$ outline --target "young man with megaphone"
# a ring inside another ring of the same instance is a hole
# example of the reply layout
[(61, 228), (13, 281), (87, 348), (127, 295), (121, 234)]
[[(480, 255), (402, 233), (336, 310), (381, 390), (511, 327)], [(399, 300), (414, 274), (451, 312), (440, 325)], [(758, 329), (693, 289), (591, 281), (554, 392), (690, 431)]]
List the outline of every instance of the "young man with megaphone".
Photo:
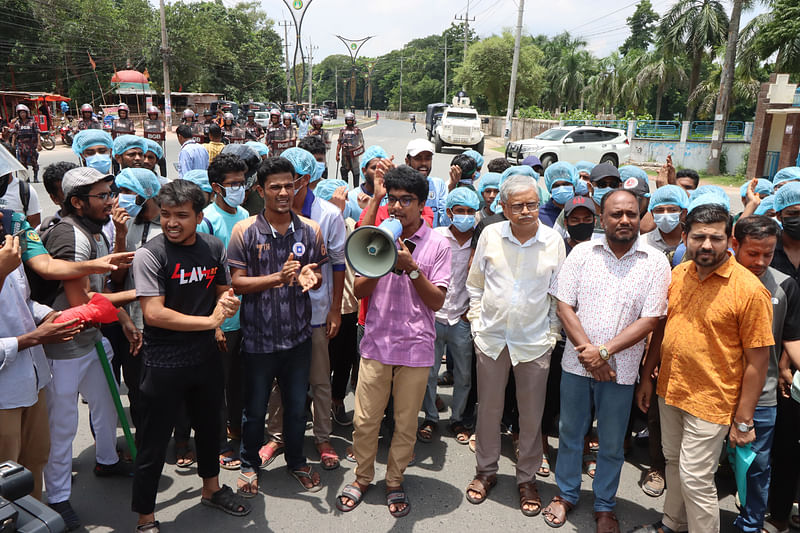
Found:
[(361, 344), (361, 356), (354, 417), (353, 452), (357, 462), (355, 482), (346, 485), (337, 500), (337, 508), (346, 513), (358, 505), (374, 477), (374, 463), (377, 451), (380, 424), (391, 393), (393, 397), (395, 428), (390, 447), (386, 475), (387, 506), (394, 517), (406, 516), (410, 510), (410, 503), (402, 486), (403, 473), (412, 457), (417, 427), (417, 415), (421, 407), (430, 369), (434, 362), (435, 314), (443, 305), (450, 278), (451, 256), (450, 245), (443, 236), (435, 232), (423, 221), (422, 211), (428, 196), (428, 179), (413, 168), (404, 165), (387, 171), (384, 176), (375, 179), (375, 193), (366, 211), (373, 216), (366, 223), (372, 223), (378, 206), (386, 195), (389, 215), (402, 225), (394, 271), (381, 277), (359, 277), (355, 279), (354, 295), (359, 298), (369, 297), (365, 331)]

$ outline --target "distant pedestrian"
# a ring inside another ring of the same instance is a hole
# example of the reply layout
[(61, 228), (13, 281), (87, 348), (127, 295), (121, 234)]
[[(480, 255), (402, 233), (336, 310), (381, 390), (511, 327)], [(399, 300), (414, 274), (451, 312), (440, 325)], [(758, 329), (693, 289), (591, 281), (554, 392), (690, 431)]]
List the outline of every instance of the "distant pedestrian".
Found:
[(415, 114), (410, 115), (410, 119), (412, 127), (411, 132), (416, 132), (416, 118)]

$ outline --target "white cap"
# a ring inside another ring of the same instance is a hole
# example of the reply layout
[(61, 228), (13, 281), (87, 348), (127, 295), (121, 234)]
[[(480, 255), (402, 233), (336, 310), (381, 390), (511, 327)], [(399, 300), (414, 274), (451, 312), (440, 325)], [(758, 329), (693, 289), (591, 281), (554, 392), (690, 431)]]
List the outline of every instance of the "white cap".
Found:
[(423, 152), (427, 152), (434, 153), (434, 145), (429, 141), (423, 138), (417, 138), (409, 142), (406, 149), (407, 155), (414, 157)]

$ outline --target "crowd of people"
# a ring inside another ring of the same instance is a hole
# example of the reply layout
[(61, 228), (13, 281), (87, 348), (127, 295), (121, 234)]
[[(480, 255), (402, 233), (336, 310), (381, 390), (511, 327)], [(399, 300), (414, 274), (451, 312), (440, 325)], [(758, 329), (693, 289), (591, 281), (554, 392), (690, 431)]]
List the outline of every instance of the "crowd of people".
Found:
[[(409, 141), (402, 163), (378, 145), (365, 147), (354, 117), (347, 117), (336, 152), (343, 178), (326, 176), (327, 137), (307, 130), (294, 147), (271, 144), (270, 129), (245, 143), (220, 143), (226, 123), (209, 125), (210, 143), (198, 143), (191, 121), (178, 127), (180, 178), (171, 181), (155, 173), (164, 149), (157, 140), (88, 127), (76, 135), (72, 148), (80, 163), (63, 161), (44, 168), (43, 183), (58, 212), (44, 220), (22, 208), (9, 152), (0, 147), (3, 240), (0, 255), (3, 313), (0, 328), (0, 461), (16, 460), (34, 473), (34, 494), (60, 513), (71, 531), (82, 523), (70, 503), (72, 444), (78, 430), (79, 395), (88, 403), (98, 476), (131, 476), (136, 532), (157, 533), (161, 527), (154, 513), (160, 477), (173, 439), (179, 468), (195, 465), (202, 482), (201, 503), (235, 516), (247, 515), (260, 492), (259, 473), (281, 455), (303, 491), (319, 492), (326, 481), (308, 462), (303, 446), (308, 423), (322, 470), (333, 470), (345, 459), (355, 463), (354, 475), (335, 499), (339, 512), (354, 512), (373, 483), (380, 431), (391, 434), (385, 476), (387, 510), (396, 518), (410, 514), (413, 502), (402, 484), (416, 447), (432, 441), (447, 408), (437, 388), (453, 385), (447, 433), (475, 453), (475, 476), (463, 492), (469, 504), (482, 504), (495, 488), (503, 434), (513, 439), (520, 512), (558, 529), (579, 502), (583, 473), (591, 478), (597, 532), (619, 532), (616, 496), (637, 410), (648, 420), (650, 467), (640, 486), (650, 497), (664, 496), (662, 516), (635, 533), (714, 532), (722, 527), (714, 477), (725, 442), (734, 453), (752, 453), (735, 527), (744, 532), (787, 532), (800, 472), (800, 377), (800, 232), (800, 167), (783, 168), (772, 180), (751, 180), (742, 188), (744, 211), (733, 216), (727, 193), (666, 161), (652, 185), (646, 171), (634, 166), (558, 162), (544, 168), (535, 156), (515, 165), (470, 151), (455, 156), (444, 179), (431, 175), (434, 146), (422, 138)], [(373, 278), (348, 260), (348, 237), (360, 226), (378, 226), (391, 218), (399, 230), (396, 264), (388, 274)], [(126, 384), (134, 436), (128, 446), (118, 446), (114, 382)], [(341, 457), (331, 443), (333, 424), (352, 429), (352, 444)], [(554, 474), (558, 494), (545, 506), (536, 480)], [(219, 469), (239, 471), (235, 488), (219, 483)], [(349, 391), (355, 395), (352, 413), (344, 405)], [(557, 460), (549, 441), (558, 437)]]

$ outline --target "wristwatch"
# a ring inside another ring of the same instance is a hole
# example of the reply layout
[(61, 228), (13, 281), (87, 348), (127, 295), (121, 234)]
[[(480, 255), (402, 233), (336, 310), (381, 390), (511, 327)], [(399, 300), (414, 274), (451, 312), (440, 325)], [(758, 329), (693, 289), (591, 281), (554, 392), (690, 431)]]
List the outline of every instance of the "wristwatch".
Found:
[(420, 272), (419, 268), (408, 273), (409, 278), (413, 281), (420, 277)]
[(598, 347), (600, 356), (604, 361), (608, 361), (610, 359), (611, 355), (608, 350), (604, 345), (601, 345)]
[(754, 424), (752, 425), (747, 425), (746, 423), (738, 422), (737, 423), (734, 419), (734, 424), (737, 430), (742, 433), (748, 433), (754, 429)]

